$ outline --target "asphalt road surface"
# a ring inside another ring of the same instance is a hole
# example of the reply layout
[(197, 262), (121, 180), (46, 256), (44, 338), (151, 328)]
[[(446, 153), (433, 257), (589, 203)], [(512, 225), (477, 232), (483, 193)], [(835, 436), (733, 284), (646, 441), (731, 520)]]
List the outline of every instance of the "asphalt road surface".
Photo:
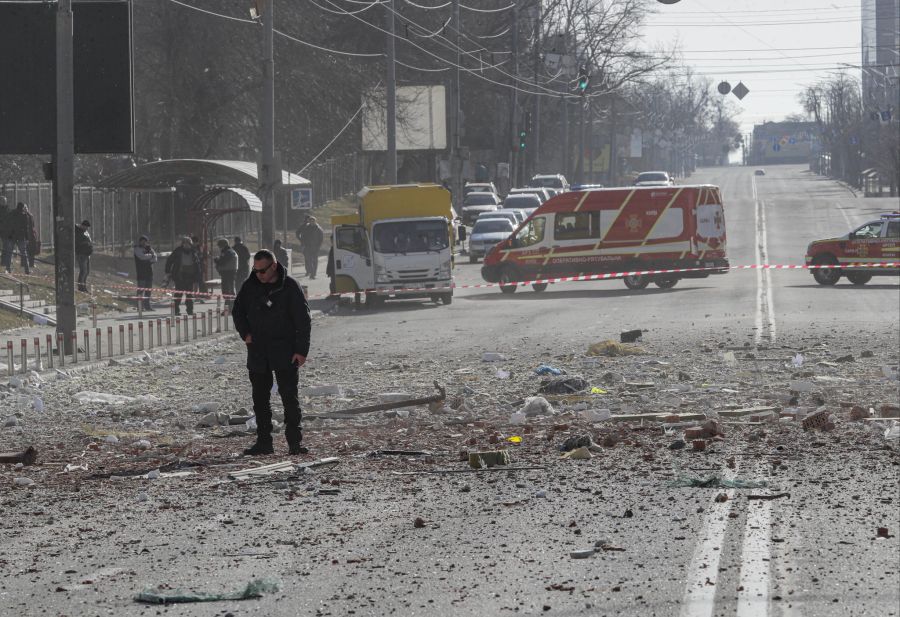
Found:
[[(541, 444), (527, 434), (519, 463), (547, 465), (546, 469), (514, 473), (396, 476), (396, 469), (419, 469), (417, 461), (347, 456), (334, 477), (340, 492), (321, 494), (319, 474), (301, 482), (296, 494), (267, 482), (242, 487), (225, 481), (213, 466), (193, 479), (111, 481), (88, 477), (98, 466), (137, 465), (149, 455), (101, 443), (89, 448), (82, 423), (123, 422), (105, 412), (90, 418), (53, 412), (60, 421), (53, 440), (72, 430), (75, 459), (64, 442), (44, 456), (60, 490), (47, 478), (26, 491), (4, 483), (0, 509), (0, 615), (57, 615), (578, 615), (808, 617), (900, 615), (900, 489), (897, 450), (860, 426), (842, 422), (833, 434), (807, 433), (796, 427), (738, 427), (706, 454), (669, 453), (669, 437), (635, 430), (590, 461), (560, 461), (550, 428)], [(458, 289), (450, 307), (417, 300), (390, 302), (375, 311), (335, 305), (316, 320), (311, 364), (304, 368), (303, 383), (343, 383), (356, 389), (389, 388), (495, 371), (480, 362), (483, 351), (508, 354), (523, 373), (544, 361), (576, 366), (588, 343), (617, 337), (621, 330), (642, 328), (670, 384), (676, 371), (714, 377), (722, 349), (748, 350), (777, 359), (809, 347), (809, 357), (833, 358), (846, 352), (872, 351), (873, 360), (810, 370), (854, 371), (853, 386), (832, 388), (829, 402), (897, 396), (897, 385), (869, 375), (884, 362), (898, 363), (900, 288), (897, 278), (876, 278), (867, 286), (820, 287), (807, 271), (745, 271), (679, 283), (674, 289), (630, 291), (619, 281), (555, 284), (542, 294), (525, 288), (507, 296), (496, 289)], [(838, 235), (897, 206), (895, 200), (861, 199), (839, 185), (791, 165), (754, 178), (752, 168), (701, 169), (690, 181), (717, 184), (724, 190), (730, 263), (802, 264), (808, 241)], [(239, 342), (229, 341), (146, 367), (112, 366), (69, 387), (176, 398), (188, 419), (191, 395), (247, 400)], [(471, 436), (482, 446), (492, 425), (430, 427), (427, 416), (423, 423), (374, 426), (370, 432), (319, 428), (306, 433), (316, 457), (388, 446), (452, 451), (437, 466), (457, 465), (456, 452)], [(262, 575), (282, 579), (282, 591), (254, 600), (158, 607), (135, 604), (132, 594), (153, 583), (202, 591), (233, 590)], [(669, 489), (676, 463), (694, 474), (769, 479), (768, 492), (789, 491), (791, 497), (750, 501), (745, 489)], [(769, 397), (770, 381), (787, 379), (782, 364), (737, 376), (744, 401)], [(192, 449), (218, 454), (247, 444), (202, 435)], [(480, 284), (480, 265), (458, 264), (457, 284)], [(693, 392), (718, 405), (727, 394), (697, 381)], [(502, 398), (488, 393), (470, 398), (476, 416)], [(596, 544), (605, 546), (590, 559), (573, 559), (569, 552)], [(662, 401), (662, 394), (623, 393), (624, 401)], [(138, 420), (165, 433), (173, 424), (151, 416)], [(85, 462), (89, 470), (56, 473), (69, 460)], [(501, 389), (505, 381), (481, 380), (471, 390)], [(47, 392), (48, 410), (66, 399)], [(207, 354), (225, 354), (226, 362), (214, 365)], [(5, 433), (0, 434), (4, 449), (17, 443)], [(173, 442), (186, 439), (183, 421)]]

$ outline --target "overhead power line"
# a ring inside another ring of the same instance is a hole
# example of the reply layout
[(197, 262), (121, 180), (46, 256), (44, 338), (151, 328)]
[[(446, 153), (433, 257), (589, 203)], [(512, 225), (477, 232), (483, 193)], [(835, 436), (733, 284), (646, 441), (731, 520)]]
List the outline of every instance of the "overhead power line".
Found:
[(459, 5), (461, 9), (463, 9), (474, 12), (483, 13), (498, 13), (510, 10), (511, 9), (516, 7), (515, 3), (508, 5), (508, 6), (496, 9), (482, 9), (468, 6), (460, 3)]

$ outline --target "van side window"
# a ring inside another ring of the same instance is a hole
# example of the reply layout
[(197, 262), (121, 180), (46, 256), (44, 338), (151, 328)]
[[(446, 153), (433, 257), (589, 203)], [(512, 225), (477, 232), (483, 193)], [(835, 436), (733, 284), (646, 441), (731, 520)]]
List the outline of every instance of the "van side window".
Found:
[(517, 242), (517, 247), (528, 247), (539, 243), (544, 239), (545, 225), (545, 217), (538, 217), (531, 220), (519, 230), (515, 237)]
[(338, 228), (336, 235), (336, 240), (337, 248), (349, 251), (365, 257), (368, 253), (368, 244), (362, 229), (358, 227), (348, 227)]
[(557, 213), (555, 220), (554, 238), (557, 240), (565, 240), (586, 239), (591, 237), (590, 222), (591, 217), (589, 212), (580, 212), (578, 213)]
[(887, 237), (896, 240), (900, 240), (900, 221), (889, 221), (887, 231)]

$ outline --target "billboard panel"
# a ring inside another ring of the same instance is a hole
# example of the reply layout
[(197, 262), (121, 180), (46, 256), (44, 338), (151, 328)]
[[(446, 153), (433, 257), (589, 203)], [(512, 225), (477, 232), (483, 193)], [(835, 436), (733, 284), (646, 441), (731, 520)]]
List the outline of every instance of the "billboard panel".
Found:
[[(396, 115), (397, 137), (396, 135), (397, 150), (434, 150), (445, 149), (447, 145), (446, 96), (444, 86), (406, 86), (397, 88)], [(385, 151), (387, 147), (387, 115), (385, 101), (385, 90), (380, 89), (369, 92), (363, 99), (362, 146), (365, 151)]]

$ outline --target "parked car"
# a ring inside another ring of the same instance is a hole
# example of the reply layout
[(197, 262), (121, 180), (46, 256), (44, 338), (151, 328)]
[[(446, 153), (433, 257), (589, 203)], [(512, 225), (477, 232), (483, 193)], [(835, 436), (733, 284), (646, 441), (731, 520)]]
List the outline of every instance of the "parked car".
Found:
[(464, 225), (472, 225), (480, 214), (484, 212), (491, 212), (499, 209), (500, 199), (495, 193), (479, 192), (473, 192), (466, 196), (462, 210), (462, 220)]
[(896, 261), (900, 247), (900, 212), (882, 215), (880, 220), (871, 221), (840, 237), (814, 241), (808, 245), (805, 258), (808, 265), (823, 266), (810, 270), (817, 283), (828, 286), (835, 285), (844, 275), (852, 284), (860, 286), (869, 282), (873, 276), (895, 276), (900, 274), (900, 268), (874, 267), (867, 268), (862, 265), (850, 268), (847, 264), (859, 264)]
[(650, 171), (640, 173), (634, 181), (634, 186), (654, 187), (655, 186), (674, 186), (674, 181), (666, 171)]
[(565, 177), (561, 174), (538, 174), (533, 176), (529, 184), (530, 187), (550, 187), (564, 192), (568, 190), (569, 184)]
[(515, 209), (520, 210), (525, 214), (526, 218), (536, 209), (541, 205), (542, 201), (538, 195), (531, 193), (511, 193), (503, 200), (502, 209)]
[(763, 169), (757, 169), (754, 171), (754, 175), (757, 176), (765, 176), (766, 174), (765, 170)]
[(517, 194), (532, 194), (537, 195), (542, 203), (551, 198), (549, 190), (541, 187), (524, 187), (520, 188), (512, 188), (507, 196)]
[(520, 210), (506, 209), (501, 209), (496, 211), (483, 213), (478, 216), (477, 221), (492, 219), (501, 219), (510, 220), (516, 228), (524, 220), (524, 216)]
[(495, 245), (509, 237), (516, 227), (510, 219), (500, 218), (493, 218), (476, 221), (469, 237), (469, 263), (476, 263), (478, 259), (485, 256)]
[(498, 194), (496, 187), (491, 181), (486, 183), (466, 183), (463, 190), (463, 195), (466, 196), (474, 192), (486, 192)]

